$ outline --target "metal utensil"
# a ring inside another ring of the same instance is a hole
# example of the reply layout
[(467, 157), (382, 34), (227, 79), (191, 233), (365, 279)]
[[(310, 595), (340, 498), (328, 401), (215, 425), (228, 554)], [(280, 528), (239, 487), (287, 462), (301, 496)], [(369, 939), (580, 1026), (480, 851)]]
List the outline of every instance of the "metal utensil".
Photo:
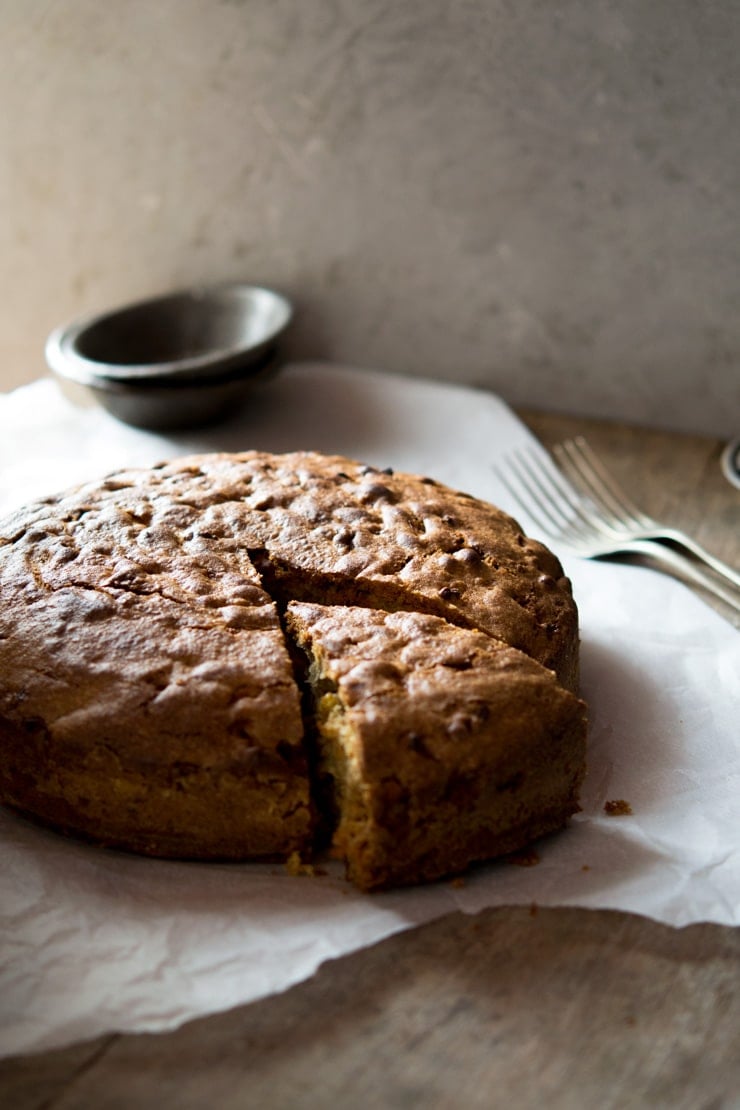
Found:
[(554, 447), (554, 454), (565, 476), (589, 498), (600, 512), (604, 525), (614, 536), (658, 541), (675, 546), (706, 565), (740, 589), (740, 575), (726, 564), (712, 555), (684, 532), (660, 523), (637, 508), (617, 484), (583, 437), (577, 437)]
[(713, 593), (740, 612), (740, 575), (703, 549), (683, 533), (662, 526), (632, 505), (602, 465), (581, 439), (561, 445), (554, 452), (565, 468), (561, 470), (545, 452), (535, 447), (516, 452), (495, 469), (513, 497), (542, 532), (565, 550), (588, 559), (625, 554), (648, 556), (666, 570)]

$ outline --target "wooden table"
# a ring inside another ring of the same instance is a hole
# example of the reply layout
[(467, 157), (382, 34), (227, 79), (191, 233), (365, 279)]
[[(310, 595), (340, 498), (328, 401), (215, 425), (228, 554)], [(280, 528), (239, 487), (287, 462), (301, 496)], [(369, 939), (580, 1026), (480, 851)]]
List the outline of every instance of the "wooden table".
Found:
[[(155, 1107), (159, 1110), (226, 1110), (232, 1108), (446, 1108), (537, 1107), (598, 1110), (652, 1107), (723, 1110), (740, 1106), (740, 931), (707, 924), (676, 930), (624, 913), (508, 906), (471, 917), (456, 913), (323, 966), (313, 978), (283, 994), (158, 1035), (111, 1035), (61, 1050), (0, 1062), (0, 1105), (8, 1110), (101, 1110)], [(720, 475), (720, 442), (578, 419), (526, 412), (521, 415), (546, 444), (582, 432), (649, 512), (686, 529), (727, 562), (740, 564), (740, 494)]]

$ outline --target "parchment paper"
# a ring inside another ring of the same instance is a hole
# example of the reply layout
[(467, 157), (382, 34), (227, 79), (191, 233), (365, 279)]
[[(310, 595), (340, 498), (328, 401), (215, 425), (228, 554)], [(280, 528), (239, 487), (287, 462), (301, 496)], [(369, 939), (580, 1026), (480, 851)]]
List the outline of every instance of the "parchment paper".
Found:
[[(698, 921), (737, 924), (740, 919), (740, 695), (740, 638), (732, 627), (682, 584), (650, 569), (564, 559), (581, 609), (583, 694), (590, 705), (589, 771), (579, 813), (567, 831), (540, 842), (538, 866), (488, 865), (472, 871), (462, 885), (443, 882), (417, 889), (365, 896), (348, 886), (336, 864), (322, 877), (291, 877), (280, 866), (179, 864), (135, 858), (63, 839), (0, 809), (0, 1054), (30, 1052), (117, 1030), (159, 1030), (284, 989), (312, 974), (321, 963), (453, 910), (469, 912), (504, 904), (570, 905), (622, 909), (678, 926)], [(238, 418), (207, 433), (168, 439), (127, 428), (98, 409), (75, 406), (47, 379), (0, 398), (0, 511), (128, 464), (147, 464), (194, 450), (263, 448), (275, 451), (308, 448), (344, 453), (370, 463), (421, 472), (515, 510), (491, 468), (499, 456), (531, 437), (506, 406), (490, 394), (336, 366), (301, 364), (285, 369)], [(608, 817), (603, 805), (614, 798), (629, 801), (633, 815)]]

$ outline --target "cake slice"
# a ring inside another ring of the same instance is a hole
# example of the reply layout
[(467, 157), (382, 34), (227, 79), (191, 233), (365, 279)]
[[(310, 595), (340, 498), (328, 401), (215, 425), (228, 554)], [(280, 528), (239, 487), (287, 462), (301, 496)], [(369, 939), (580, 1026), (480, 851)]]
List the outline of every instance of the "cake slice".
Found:
[(286, 626), (307, 659), (307, 677), (315, 705), (317, 769), (334, 811), (333, 853), (346, 860), (348, 877), (364, 890), (418, 882), (458, 873), (472, 863), (520, 849), (538, 837), (560, 828), (578, 808), (577, 797), (585, 766), (586, 719), (584, 703), (557, 683), (554, 673), (510, 647), (479, 632), (459, 628), (434, 615), (293, 602), (287, 608)]

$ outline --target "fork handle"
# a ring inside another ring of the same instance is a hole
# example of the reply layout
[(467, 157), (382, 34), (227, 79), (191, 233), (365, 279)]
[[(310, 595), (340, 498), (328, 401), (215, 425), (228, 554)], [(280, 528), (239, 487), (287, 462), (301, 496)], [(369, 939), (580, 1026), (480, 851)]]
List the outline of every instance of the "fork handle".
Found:
[(657, 540), (643, 539), (632, 541), (625, 550), (646, 555), (667, 569), (680, 579), (688, 579), (702, 588), (712, 593), (740, 613), (740, 590), (736, 591), (728, 590), (698, 562)]
[(695, 541), (681, 531), (666, 529), (663, 534), (670, 542), (687, 551), (698, 560), (704, 563), (719, 575), (740, 589), (740, 575), (729, 566), (708, 552)]

